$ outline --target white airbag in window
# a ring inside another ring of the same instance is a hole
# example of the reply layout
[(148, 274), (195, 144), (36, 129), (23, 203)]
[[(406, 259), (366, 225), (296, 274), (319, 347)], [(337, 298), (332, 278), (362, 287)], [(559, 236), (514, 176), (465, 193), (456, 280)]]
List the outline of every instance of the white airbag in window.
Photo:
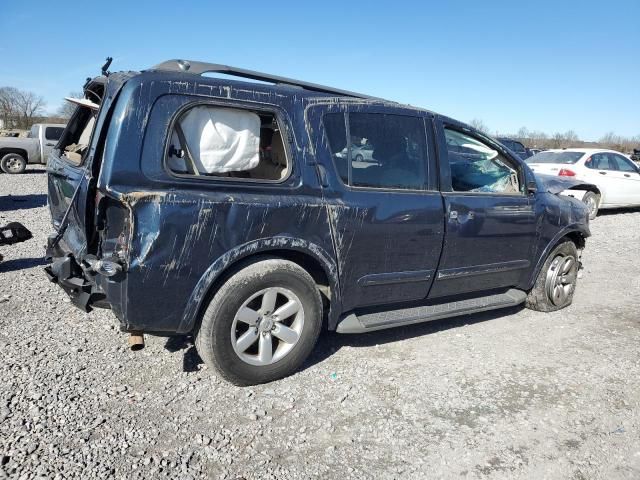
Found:
[(255, 168), (259, 162), (260, 126), (260, 119), (257, 114), (246, 111), (204, 106), (199, 106), (190, 110), (180, 121), (189, 149), (192, 153), (196, 168), (202, 173), (222, 173), (234, 171), (243, 171)]

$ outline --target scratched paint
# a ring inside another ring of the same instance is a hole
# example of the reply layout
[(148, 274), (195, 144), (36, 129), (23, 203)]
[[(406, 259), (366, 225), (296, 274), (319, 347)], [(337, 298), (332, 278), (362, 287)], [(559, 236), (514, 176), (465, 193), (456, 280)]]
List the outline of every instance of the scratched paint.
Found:
[[(329, 328), (334, 330), (341, 316), (361, 307), (383, 308), (385, 304), (423, 300), (433, 293), (438, 270), (455, 271), (459, 260), (474, 266), (501, 263), (483, 260), (489, 250), (477, 247), (487, 238), (493, 251), (512, 250), (521, 243), (512, 237), (500, 239), (501, 222), (508, 222), (513, 212), (497, 201), (483, 205), (480, 224), (463, 215), (459, 226), (448, 222), (446, 202), (438, 191), (399, 194), (352, 190), (343, 186), (335, 172), (322, 125), (322, 116), (329, 112), (344, 112), (354, 109), (426, 117), (454, 122), (424, 110), (380, 99), (352, 98), (309, 91), (289, 86), (259, 84), (176, 73), (149, 71), (141, 73), (116, 73), (99, 81), (105, 85), (105, 103), (97, 123), (105, 127), (94, 136), (93, 153), (80, 171), (70, 171), (72, 178), (85, 178), (63, 244), (51, 254), (59, 259), (70, 253), (81, 263), (87, 256), (120, 258), (126, 271), (117, 277), (87, 276), (93, 292), (105, 297), (126, 329), (174, 333), (192, 331), (210, 295), (226, 274), (253, 255), (288, 255), (323, 272), (330, 301)], [(280, 185), (175, 177), (164, 165), (166, 141), (173, 120), (180, 111), (199, 102), (269, 111), (276, 116), (286, 139), (292, 172)], [(551, 245), (567, 234), (589, 235), (580, 205), (563, 200), (541, 188), (535, 204), (521, 209), (532, 243), (525, 256), (528, 263), (516, 285), (526, 289)], [(410, 283), (369, 284), (358, 281), (369, 274), (393, 279), (412, 278)], [(97, 191), (104, 197), (96, 212), (87, 211)], [(440, 170), (439, 182), (446, 183), (446, 171)], [(322, 168), (326, 173), (326, 185), (320, 185)], [(414, 272), (435, 272), (417, 277)], [(51, 212), (59, 220), (63, 211)], [(112, 225), (101, 225), (108, 217)]]

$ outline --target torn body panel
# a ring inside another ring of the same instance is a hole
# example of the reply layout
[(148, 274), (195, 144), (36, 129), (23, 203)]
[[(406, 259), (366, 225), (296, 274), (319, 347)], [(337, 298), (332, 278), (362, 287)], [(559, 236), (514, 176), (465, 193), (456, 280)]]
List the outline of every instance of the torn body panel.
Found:
[[(304, 254), (321, 266), (327, 279), (332, 308), (339, 305), (338, 271), (335, 264), (328, 214), (314, 170), (306, 166), (304, 142), (295, 132), (300, 120), (284, 112), (297, 110), (265, 102), (255, 107), (275, 112), (286, 133), (288, 157), (293, 165), (289, 176), (281, 182), (271, 184), (224, 179), (176, 177), (165, 165), (166, 137), (177, 112), (186, 106), (203, 101), (230, 106), (229, 98), (237, 95), (248, 101), (275, 99), (256, 91), (208, 89), (207, 93), (219, 94), (223, 97), (202, 98), (203, 85), (193, 82), (134, 82), (123, 89), (120, 100), (115, 108), (97, 188), (101, 201), (98, 211), (106, 226), (95, 248), (101, 255), (121, 258), (126, 273), (118, 287), (101, 281), (99, 288), (109, 289), (108, 298), (117, 298), (119, 305), (111, 305), (126, 329), (174, 333), (191, 331), (212, 287), (230, 267), (250, 255), (289, 251)], [(114, 222), (131, 234), (120, 234), (117, 228), (110, 231), (114, 221), (109, 215), (119, 217)], [(147, 111), (139, 106), (140, 98), (157, 98), (154, 102), (140, 102), (149, 107)], [(144, 142), (140, 141), (140, 131), (145, 131)], [(294, 96), (287, 99), (292, 102), (300, 101)], [(175, 95), (186, 91), (191, 95)]]
[(586, 192), (600, 193), (596, 185), (578, 180), (565, 177), (556, 176), (541, 174), (536, 174), (535, 176), (541, 188), (541, 190), (552, 194), (561, 194), (579, 199), (580, 201)]

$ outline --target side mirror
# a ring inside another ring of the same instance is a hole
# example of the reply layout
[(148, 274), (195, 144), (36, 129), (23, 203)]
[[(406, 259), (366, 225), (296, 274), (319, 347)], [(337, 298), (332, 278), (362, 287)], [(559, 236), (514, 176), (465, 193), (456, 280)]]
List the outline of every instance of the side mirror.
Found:
[(537, 191), (537, 183), (534, 181), (528, 181), (526, 185), (527, 191), (530, 194), (535, 194)]

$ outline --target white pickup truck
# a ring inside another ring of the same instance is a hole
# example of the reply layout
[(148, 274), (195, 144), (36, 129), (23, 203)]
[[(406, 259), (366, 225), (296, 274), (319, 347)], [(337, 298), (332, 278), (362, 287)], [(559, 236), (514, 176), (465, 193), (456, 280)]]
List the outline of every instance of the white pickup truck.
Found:
[(46, 164), (49, 153), (56, 144), (65, 128), (65, 124), (34, 124), (26, 138), (0, 137), (0, 168), (3, 172), (13, 174), (22, 173), (25, 169), (27, 164)]

